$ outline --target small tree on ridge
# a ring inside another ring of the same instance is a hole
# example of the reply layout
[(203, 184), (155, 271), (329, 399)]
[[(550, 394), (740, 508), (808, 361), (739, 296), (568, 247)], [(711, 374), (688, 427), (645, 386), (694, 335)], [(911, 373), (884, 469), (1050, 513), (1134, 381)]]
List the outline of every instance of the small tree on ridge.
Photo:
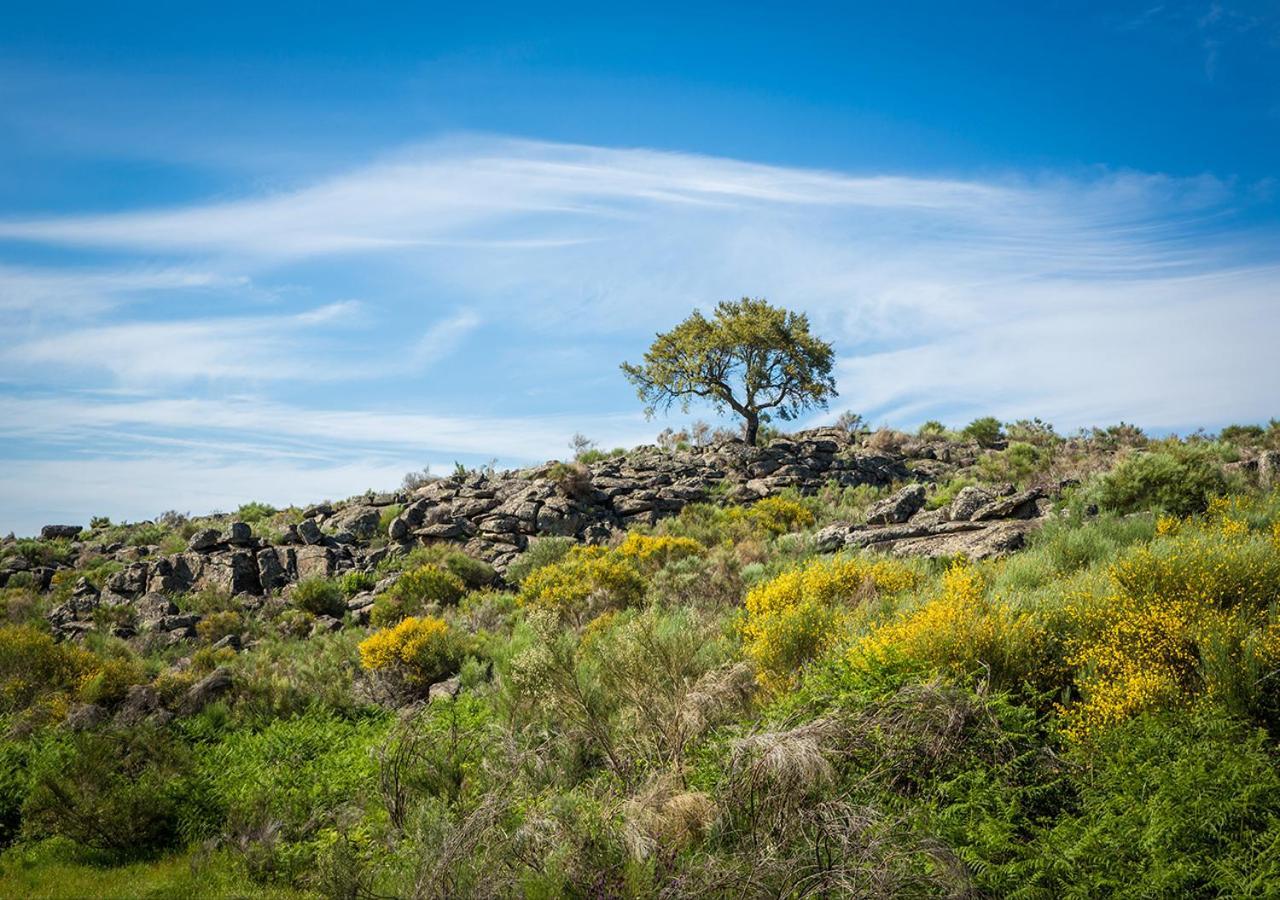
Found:
[(773, 416), (789, 421), (808, 408), (825, 408), (828, 398), (836, 395), (831, 345), (810, 334), (807, 316), (770, 305), (766, 300), (747, 298), (719, 303), (710, 320), (697, 310), (669, 332), (658, 334), (645, 356), (643, 365), (621, 364), (626, 377), (635, 385), (649, 417), (677, 402), (685, 412), (693, 400), (704, 400), (721, 412), (728, 407), (744, 419), (744, 439), (754, 445), (761, 422), (769, 422)]

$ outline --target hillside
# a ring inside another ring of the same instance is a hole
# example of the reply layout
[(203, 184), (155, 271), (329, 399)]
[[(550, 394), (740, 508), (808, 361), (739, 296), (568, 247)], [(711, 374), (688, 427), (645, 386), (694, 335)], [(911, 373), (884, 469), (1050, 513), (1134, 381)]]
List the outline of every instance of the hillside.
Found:
[(1277, 896), (1280, 855), (1280, 428), (1230, 428), (1217, 437), (1153, 440), (1128, 425), (1062, 438), (1042, 423), (980, 421), (962, 432), (818, 429), (763, 441), (678, 442), (507, 472), (464, 471), (385, 492), (284, 510), (249, 503), (234, 513), (126, 524), (49, 525), (39, 537), (0, 542), (0, 847), (0, 896), (468, 896)]

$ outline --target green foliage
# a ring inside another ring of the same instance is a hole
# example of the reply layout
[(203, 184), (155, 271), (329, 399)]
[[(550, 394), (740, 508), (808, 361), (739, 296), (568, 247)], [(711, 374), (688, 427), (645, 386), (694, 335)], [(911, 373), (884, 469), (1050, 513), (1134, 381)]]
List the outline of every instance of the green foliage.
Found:
[(403, 573), (391, 588), (376, 599), (371, 616), (373, 623), (380, 626), (391, 625), (410, 615), (426, 611), (432, 607), (456, 604), (466, 591), (466, 587), (462, 579), (451, 571), (433, 563), (428, 563)]
[(1005, 426), (1006, 435), (1011, 442), (1021, 442), (1044, 448), (1051, 448), (1061, 443), (1063, 439), (1057, 434), (1052, 424), (1045, 422), (1038, 418), (1030, 419), (1020, 419)]
[(388, 727), (383, 717), (352, 721), (314, 711), (288, 720), (278, 720), (259, 730), (236, 730), (198, 749), (193, 773), (203, 787), (203, 807), (189, 810), (185, 828), (194, 835), (207, 834), (214, 823), (223, 823), (230, 837), (245, 846), (245, 859), (255, 880), (295, 880), (314, 864), (323, 830), (339, 823), (348, 810), (360, 810), (360, 805), (373, 795), (376, 769), (371, 752)]
[(1221, 451), (1213, 445), (1168, 443), (1156, 449), (1128, 454), (1099, 480), (1096, 491), (1097, 501), (1102, 508), (1122, 513), (1155, 510), (1178, 516), (1190, 515), (1203, 511), (1211, 498), (1227, 491), (1229, 482), (1222, 466)]
[(187, 751), (166, 732), (157, 728), (119, 731), (89, 732), (49, 739), (40, 746), (31, 764), (30, 789), (23, 808), (24, 829), (32, 836), (58, 835), (119, 858), (146, 856), (177, 845), (180, 837), (179, 822), (182, 807), (196, 791)]
[(937, 509), (945, 507), (949, 507), (959, 493), (964, 487), (976, 485), (978, 481), (969, 475), (957, 475), (950, 478), (939, 486), (928, 498), (926, 502), (926, 509)]
[(255, 525), (275, 515), (279, 511), (274, 507), (265, 503), (253, 501), (241, 505), (235, 515), (236, 519), (251, 525)]
[(1006, 449), (996, 452), (989, 452), (980, 459), (977, 468), (982, 480), (990, 483), (1009, 482), (1022, 486), (1026, 485), (1047, 470), (1052, 461), (1052, 453), (1033, 444), (1020, 441), (1011, 440)]
[(1280, 876), (1280, 773), (1261, 733), (1211, 707), (1186, 715), (1167, 713), (1142, 717), (1111, 733), (1082, 763), (1089, 776), (1078, 781), (1079, 805), (1046, 830), (1030, 848), (1018, 874), (1046, 896), (1265, 896)]
[(492, 567), (483, 561), (472, 558), (449, 544), (442, 543), (429, 546), (416, 548), (406, 555), (390, 557), (378, 566), (378, 573), (383, 576), (412, 570), (427, 565), (434, 565), (445, 569), (461, 579), (468, 590), (476, 590), (491, 586), (496, 580), (496, 574)]
[(945, 438), (948, 434), (948, 430), (944, 424), (937, 420), (929, 420), (924, 423), (918, 428), (917, 433), (918, 437), (935, 439), (940, 438)]
[(994, 417), (988, 416), (978, 418), (969, 423), (961, 432), (962, 437), (975, 441), (982, 447), (992, 447), (1004, 437), (1001, 421)]
[(340, 585), (333, 579), (316, 576), (298, 581), (290, 590), (290, 601), (297, 608), (316, 616), (324, 615), (340, 618), (346, 611), (344, 591)]
[(506, 574), (507, 580), (517, 585), (521, 584), (531, 573), (542, 567), (560, 562), (576, 543), (574, 539), (566, 537), (541, 537), (530, 542), (527, 550), (519, 555), (514, 562), (509, 565)]
[(576, 546), (559, 562), (534, 570), (522, 583), (518, 598), (522, 605), (550, 611), (569, 622), (583, 623), (600, 612), (619, 609), (636, 604), (644, 594), (645, 584), (637, 568), (626, 555), (597, 546)]
[(833, 355), (831, 345), (810, 334), (807, 316), (772, 306), (763, 299), (744, 299), (719, 303), (711, 320), (696, 311), (668, 333), (660, 334), (646, 353), (643, 366), (624, 363), (621, 367), (651, 414), (678, 402), (686, 411), (692, 399), (710, 402), (719, 413), (729, 408), (744, 418), (746, 442), (755, 444), (760, 423), (769, 421), (771, 414), (788, 421), (811, 407), (823, 408), (836, 391), (832, 375)]
[(360, 593), (371, 591), (376, 586), (378, 579), (374, 573), (357, 570), (351, 570), (338, 578), (338, 585), (343, 595), (348, 599)]

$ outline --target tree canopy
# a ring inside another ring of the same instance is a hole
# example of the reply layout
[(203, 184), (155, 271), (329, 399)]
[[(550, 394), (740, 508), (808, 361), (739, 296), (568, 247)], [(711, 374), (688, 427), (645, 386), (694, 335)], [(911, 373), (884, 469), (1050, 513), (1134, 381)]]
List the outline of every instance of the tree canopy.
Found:
[(807, 316), (770, 305), (765, 299), (745, 297), (739, 300), (720, 302), (710, 319), (697, 310), (669, 332), (658, 334), (640, 366), (623, 362), (622, 368), (651, 415), (678, 402), (685, 412), (695, 399), (710, 403), (719, 413), (729, 408), (744, 419), (744, 439), (754, 444), (760, 424), (774, 417), (789, 421), (808, 408), (824, 408), (836, 391), (831, 371), (834, 355), (831, 345), (811, 334)]

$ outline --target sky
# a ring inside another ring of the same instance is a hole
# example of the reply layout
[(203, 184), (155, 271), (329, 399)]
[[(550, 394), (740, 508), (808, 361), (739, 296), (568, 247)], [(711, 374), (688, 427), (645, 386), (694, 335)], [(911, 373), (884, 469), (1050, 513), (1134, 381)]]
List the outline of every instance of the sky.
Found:
[(979, 415), (1046, 418), (1062, 431), (1126, 420), (1163, 434), (1280, 416), (1280, 3), (1038, 3), (362, 4), (5, 4), (0, 7), (0, 532), (35, 533), (41, 524), (229, 510), (252, 500), (284, 505), (396, 487), (406, 471), (488, 463), (511, 467), (564, 456), (576, 431), (608, 447), (637, 445), (708, 410), (649, 421), (617, 366), (691, 311), (749, 294), (804, 313), (836, 350), (838, 397), (798, 425), (824, 424), (846, 409), (903, 429), (933, 418), (958, 426)]

